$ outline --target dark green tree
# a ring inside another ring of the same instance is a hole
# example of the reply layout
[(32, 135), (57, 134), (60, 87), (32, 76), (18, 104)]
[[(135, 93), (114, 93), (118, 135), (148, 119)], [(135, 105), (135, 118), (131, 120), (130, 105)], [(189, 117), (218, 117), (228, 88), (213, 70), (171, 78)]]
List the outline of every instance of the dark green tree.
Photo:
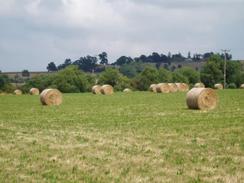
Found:
[(121, 66), (125, 64), (129, 64), (133, 62), (133, 59), (131, 57), (121, 56), (121, 57), (117, 59), (115, 63), (112, 65), (116, 65)]
[(106, 70), (100, 74), (99, 81), (100, 84), (109, 84), (114, 87), (116, 85), (119, 83), (120, 74), (118, 70), (114, 68), (106, 68)]
[(158, 72), (159, 74), (159, 82), (161, 82), (164, 83), (162, 82), (168, 83), (172, 82), (172, 73), (169, 71), (163, 68), (160, 68)]
[(200, 75), (201, 77), (201, 81), (208, 87), (212, 87), (217, 83), (222, 83), (223, 81), (223, 74), (224, 62), (222, 58), (218, 55), (215, 55), (211, 56), (203, 67), (203, 68)]
[(48, 72), (54, 72), (58, 70), (54, 62), (50, 62), (47, 67)]
[(108, 61), (107, 56), (108, 56), (106, 52), (102, 52), (102, 53), (97, 56), (99, 56), (100, 64), (105, 65), (109, 64), (108, 63)]
[(173, 72), (172, 75), (172, 81), (175, 83), (189, 83), (188, 79), (182, 74), (178, 72)]
[(64, 63), (58, 66), (58, 70), (60, 70), (64, 69), (72, 64), (72, 63), (71, 59), (65, 59)]
[(139, 90), (145, 91), (148, 90), (149, 86), (154, 83), (158, 83), (159, 81), (159, 74), (157, 69), (152, 67), (147, 67), (143, 72), (137, 75), (133, 82), (134, 89), (135, 88)]
[(189, 67), (183, 67), (175, 71), (181, 73), (182, 75), (186, 77), (190, 84), (194, 84), (200, 81), (200, 72), (198, 72), (195, 70)]
[(30, 75), (29, 71), (27, 70), (23, 70), (22, 73), (22, 77), (29, 77)]

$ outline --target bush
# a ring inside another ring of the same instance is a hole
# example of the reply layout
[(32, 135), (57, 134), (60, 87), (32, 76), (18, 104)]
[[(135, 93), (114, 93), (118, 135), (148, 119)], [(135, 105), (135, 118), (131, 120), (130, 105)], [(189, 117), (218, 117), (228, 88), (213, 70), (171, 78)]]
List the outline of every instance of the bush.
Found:
[(133, 85), (136, 89), (144, 91), (148, 90), (149, 86), (154, 83), (158, 83), (159, 81), (159, 74), (157, 69), (151, 67), (147, 67), (143, 72), (137, 75), (133, 81)]
[(236, 89), (237, 88), (235, 83), (231, 83), (227, 85), (227, 88), (232, 89)]
[(159, 76), (159, 82), (163, 82), (167, 83), (172, 82), (173, 78), (172, 80), (172, 73), (169, 71), (163, 68), (160, 68), (158, 72)]
[[(65, 93), (71, 93), (84, 92), (88, 91), (88, 87), (90, 87), (92, 80), (92, 79), (79, 70), (77, 66), (70, 66), (54, 74), (38, 76), (31, 79), (22, 87), (25, 91), (29, 91), (30, 88), (35, 87), (40, 89), (41, 91), (47, 88), (56, 88)], [(89, 78), (89, 83), (88, 81)]]
[(12, 93), (14, 90), (15, 88), (12, 84), (11, 86), (10, 79), (9, 80), (8, 76), (4, 75), (0, 75), (0, 92), (5, 92)]
[(172, 75), (173, 82), (178, 83), (189, 83), (188, 78), (187, 78), (182, 74), (176, 71), (177, 72), (173, 72)]
[(79, 70), (77, 66), (70, 66), (63, 70), (62, 70), (56, 74), (56, 76), (51, 84), (57, 86), (57, 90), (58, 89), (62, 92), (67, 93), (71, 93), (84, 92), (88, 91), (88, 82), (85, 74)]
[(112, 68), (108, 68), (103, 72), (102, 72), (99, 78), (99, 84), (108, 84), (114, 87), (114, 86), (118, 84), (119, 80), (119, 79), (121, 75), (117, 69)]
[(128, 77), (124, 76), (121, 75), (118, 82), (115, 86), (115, 90), (118, 91), (122, 91), (126, 88), (132, 88), (131, 81)]
[(186, 77), (190, 84), (194, 84), (200, 81), (200, 73), (193, 69), (189, 67), (184, 67), (179, 69), (175, 72), (177, 72), (181, 74)]

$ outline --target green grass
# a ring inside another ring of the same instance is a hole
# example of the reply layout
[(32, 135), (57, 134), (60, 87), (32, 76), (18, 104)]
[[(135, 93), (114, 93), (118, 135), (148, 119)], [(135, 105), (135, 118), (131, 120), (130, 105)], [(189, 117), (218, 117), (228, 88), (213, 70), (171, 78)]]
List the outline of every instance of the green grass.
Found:
[(0, 96), (0, 182), (187, 182), (191, 183), (206, 182), (244, 182), (244, 90), (227, 90), (219, 92), (219, 104), (217, 109), (208, 112), (204, 111), (188, 110), (185, 104), (185, 93), (169, 94), (155, 94), (147, 92), (137, 92), (128, 94), (118, 93), (112, 96), (95, 96), (91, 94), (64, 94), (64, 103), (58, 107), (41, 107), (38, 96)]

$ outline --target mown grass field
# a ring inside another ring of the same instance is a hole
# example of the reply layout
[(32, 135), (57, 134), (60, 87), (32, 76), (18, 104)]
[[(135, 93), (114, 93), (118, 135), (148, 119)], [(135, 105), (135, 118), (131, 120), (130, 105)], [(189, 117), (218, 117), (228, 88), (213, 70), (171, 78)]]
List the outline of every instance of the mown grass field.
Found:
[(185, 103), (185, 93), (169, 94), (155, 94), (147, 92), (137, 92), (128, 94), (118, 93), (112, 96), (95, 96), (91, 94), (64, 94), (64, 104), (58, 107), (45, 107), (40, 105), (39, 96), (0, 96), (0, 182), (187, 182), (191, 183), (200, 182), (244, 182), (244, 90), (218, 91), (219, 97), (219, 104), (217, 109), (208, 112), (204, 111), (188, 110)]

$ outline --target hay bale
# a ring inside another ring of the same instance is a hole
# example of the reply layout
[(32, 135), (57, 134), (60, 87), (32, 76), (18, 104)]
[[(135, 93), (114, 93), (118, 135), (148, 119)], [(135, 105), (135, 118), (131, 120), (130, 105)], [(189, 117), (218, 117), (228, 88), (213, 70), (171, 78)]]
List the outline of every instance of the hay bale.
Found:
[(39, 95), (40, 93), (38, 88), (31, 88), (29, 92), (31, 96), (32, 95)]
[(205, 85), (202, 83), (196, 83), (194, 86), (194, 88), (205, 88)]
[(170, 91), (170, 86), (166, 83), (159, 83), (158, 85), (157, 83), (156, 89), (158, 93), (169, 93)]
[(185, 83), (176, 83), (176, 84), (178, 91), (183, 92), (185, 92), (189, 90), (189, 85)]
[(111, 85), (103, 85), (101, 88), (101, 93), (104, 95), (112, 95), (114, 93), (113, 88)]
[(240, 88), (243, 89), (244, 89), (244, 84), (241, 84)]
[(22, 95), (22, 91), (18, 89), (17, 88), (14, 92), (14, 94), (20, 96), (18, 95)]
[(210, 88), (194, 88), (187, 93), (186, 102), (189, 109), (198, 109), (202, 110), (213, 109), (217, 106), (217, 96), (216, 91)]
[(149, 88), (149, 91), (156, 93), (157, 91), (157, 84), (151, 84)]
[(217, 89), (222, 90), (224, 88), (222, 84), (220, 83), (216, 84), (215, 83), (214, 88)]
[(62, 102), (62, 94), (59, 90), (55, 89), (46, 89), (43, 91), (42, 92), (40, 96), (40, 100), (43, 105), (49, 105), (47, 106), (56, 105), (60, 105)]
[(132, 92), (132, 90), (128, 88), (127, 88), (123, 90), (123, 92), (128, 93)]
[(100, 85), (96, 85), (92, 87), (92, 93), (95, 94), (101, 94), (101, 86)]
[(171, 93), (174, 93), (178, 91), (178, 88), (176, 84), (174, 83), (168, 83), (170, 90)]
[(190, 88), (188, 84), (184, 83), (182, 83), (182, 85), (184, 89), (183, 90), (184, 92), (189, 91)]

